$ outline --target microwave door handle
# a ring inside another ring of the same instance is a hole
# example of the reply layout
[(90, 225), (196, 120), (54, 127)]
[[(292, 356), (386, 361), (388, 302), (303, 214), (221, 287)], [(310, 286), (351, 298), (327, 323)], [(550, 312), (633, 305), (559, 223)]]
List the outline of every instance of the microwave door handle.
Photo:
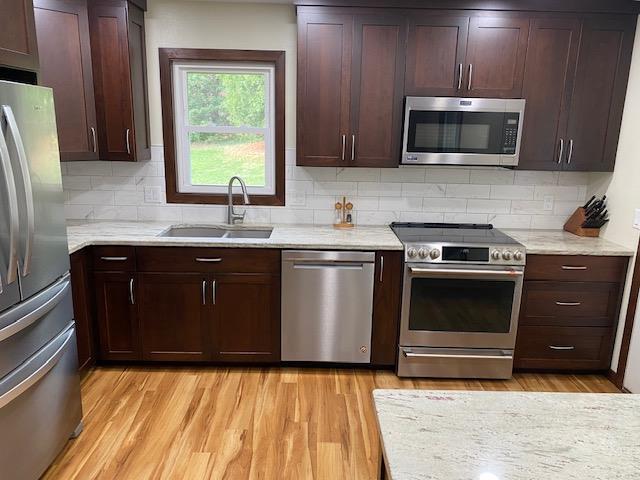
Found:
[(16, 146), (21, 173), (23, 181), (23, 185), (25, 196), (25, 203), (27, 223), (27, 234), (25, 238), (25, 246), (22, 269), (22, 276), (28, 276), (31, 270), (31, 265), (33, 244), (35, 232), (35, 220), (33, 192), (30, 173), (25, 148), (12, 108), (7, 105), (3, 105), (2, 109), (7, 121), (8, 126)]
[(525, 274), (521, 271), (513, 270), (473, 270), (451, 269), (429, 269), (410, 267), (410, 273), (415, 276), (433, 278), (449, 278), (453, 277), (460, 278), (489, 277), (514, 279), (522, 277)]
[(0, 128), (0, 169), (3, 171), (3, 175), (8, 196), (9, 226), (9, 249), (6, 282), (6, 286), (15, 282), (17, 278), (18, 262), (19, 221), (19, 216), (16, 185), (8, 150), (4, 135)]

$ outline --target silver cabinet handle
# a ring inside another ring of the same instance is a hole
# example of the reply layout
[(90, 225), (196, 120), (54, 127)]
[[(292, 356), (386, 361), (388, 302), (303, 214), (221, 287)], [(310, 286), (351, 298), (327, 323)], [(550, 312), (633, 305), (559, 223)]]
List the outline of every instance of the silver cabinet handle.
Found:
[(216, 287), (217, 283), (216, 280), (212, 280), (212, 304), (215, 305), (216, 303)]
[(111, 257), (107, 256), (104, 256), (100, 257), (100, 260), (105, 261), (124, 261), (128, 260), (128, 257), (124, 256), (116, 257), (117, 256)]
[(437, 354), (408, 352), (403, 350), (403, 355), (407, 358), (434, 358), (432, 357), (440, 358), (463, 359), (476, 360), (479, 358), (491, 360), (502, 360), (509, 359), (509, 356), (489, 355), (484, 355), (480, 357), (476, 355), (454, 354), (443, 354), (439, 353)]
[(203, 280), (202, 283), (202, 305), (206, 305), (206, 280)]
[(25, 237), (25, 248), (22, 269), (22, 276), (29, 275), (31, 268), (32, 250), (35, 232), (35, 223), (34, 204), (31, 179), (30, 173), (23, 141), (12, 109), (7, 105), (3, 105), (2, 109), (7, 120), (8, 127), (12, 134), (17, 151), (23, 181), (23, 185), (25, 196), (25, 206), (27, 221), (27, 234)]
[(66, 337), (62, 344), (45, 363), (34, 372), (0, 397), (0, 408), (2, 408), (14, 400), (45, 377), (45, 375), (55, 367), (64, 354), (67, 347), (74, 334), (75, 330), (72, 328), (66, 333)]
[(135, 305), (134, 286), (134, 278), (131, 278), (129, 284), (129, 289), (130, 303), (131, 305)]
[(555, 301), (556, 305), (561, 306), (580, 306), (581, 304), (581, 302), (563, 302)]
[(381, 255), (380, 258), (380, 265), (379, 282), (381, 283), (383, 282), (384, 268), (384, 256)]
[(549, 345), (549, 347), (551, 350), (562, 351), (570, 351), (575, 349), (575, 347), (573, 346), (561, 346)]
[(0, 128), (0, 167), (2, 170), (8, 195), (9, 225), (9, 256), (8, 260), (6, 284), (9, 285), (16, 281), (17, 277), (18, 263), (19, 220), (19, 215), (17, 193), (13, 171), (10, 160), (7, 145), (2, 131)]
[(569, 150), (567, 162), (567, 165), (570, 165), (572, 161), (572, 159), (574, 148), (574, 140), (572, 139), (570, 139), (569, 144)]
[(463, 65), (461, 62), (458, 66), (458, 79), (457, 90), (461, 90), (462, 89), (463, 75)]
[(211, 258), (199, 257), (194, 259), (196, 260), (194, 261), (201, 263), (219, 263), (223, 261), (223, 259), (221, 258)]
[(346, 148), (346, 135), (342, 135), (342, 145), (341, 156), (341, 160), (343, 161), (345, 160)]
[(126, 131), (126, 146), (127, 154), (129, 155), (131, 154), (130, 137), (130, 129), (127, 128)]
[(469, 64), (469, 73), (468, 84), (467, 88), (470, 92), (472, 90), (472, 86), (473, 68), (473, 64)]
[(96, 131), (95, 127), (90, 127), (91, 134), (92, 136), (92, 140), (93, 152), (96, 153), (97, 151), (97, 140)]
[(355, 150), (356, 134), (352, 135), (351, 155), (351, 161), (354, 161), (355, 159)]
[(574, 266), (562, 265), (561, 268), (562, 270), (573, 271), (581, 271), (586, 270), (589, 268), (585, 266)]
[(561, 138), (560, 141), (560, 147), (557, 162), (557, 164), (561, 164), (564, 152), (564, 139)]

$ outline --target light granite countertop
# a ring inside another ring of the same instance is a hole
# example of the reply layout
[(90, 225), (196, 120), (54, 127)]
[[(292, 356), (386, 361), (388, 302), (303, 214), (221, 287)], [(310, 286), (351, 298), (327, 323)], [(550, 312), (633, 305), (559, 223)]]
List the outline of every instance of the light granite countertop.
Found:
[[(388, 226), (359, 226), (349, 230), (337, 230), (330, 226), (306, 225), (266, 225), (246, 224), (237, 228), (274, 228), (271, 237), (267, 239), (176, 238), (164, 237), (159, 235), (175, 224), (168, 222), (149, 222), (98, 221), (94, 222), (70, 222), (67, 228), (70, 254), (90, 245), (174, 246), (200, 246), (223, 247), (361, 250), (403, 250), (402, 244)], [(585, 255), (614, 256), (633, 256), (634, 252), (626, 248), (599, 238), (582, 238), (559, 230), (505, 230), (505, 232), (523, 244), (529, 254)]]
[(388, 477), (393, 480), (520, 480), (543, 479), (566, 480), (593, 480), (640, 479), (640, 395), (611, 394), (423, 391), (395, 390), (375, 390), (373, 395)]

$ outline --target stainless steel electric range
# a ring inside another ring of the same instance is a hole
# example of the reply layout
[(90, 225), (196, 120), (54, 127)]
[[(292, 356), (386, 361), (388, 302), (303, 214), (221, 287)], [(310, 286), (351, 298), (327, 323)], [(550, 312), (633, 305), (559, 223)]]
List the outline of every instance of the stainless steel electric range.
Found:
[(394, 223), (390, 226), (405, 246), (405, 267), (402, 302), (398, 371), (398, 375), (404, 377), (485, 378), (503, 379), (511, 378), (526, 256), (525, 248), (512, 238), (490, 225), (466, 224), (440, 224)]

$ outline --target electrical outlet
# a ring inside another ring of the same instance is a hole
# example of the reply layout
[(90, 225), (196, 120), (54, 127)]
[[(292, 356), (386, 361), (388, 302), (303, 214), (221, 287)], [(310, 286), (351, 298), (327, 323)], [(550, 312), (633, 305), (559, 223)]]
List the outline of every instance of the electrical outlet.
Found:
[(635, 212), (634, 224), (633, 227), (640, 230), (640, 209), (636, 209)]
[(554, 207), (554, 197), (551, 195), (545, 195), (543, 200), (544, 200), (543, 210), (546, 211), (553, 211)]
[(144, 199), (145, 203), (162, 203), (162, 190), (160, 186), (146, 186), (144, 189)]

